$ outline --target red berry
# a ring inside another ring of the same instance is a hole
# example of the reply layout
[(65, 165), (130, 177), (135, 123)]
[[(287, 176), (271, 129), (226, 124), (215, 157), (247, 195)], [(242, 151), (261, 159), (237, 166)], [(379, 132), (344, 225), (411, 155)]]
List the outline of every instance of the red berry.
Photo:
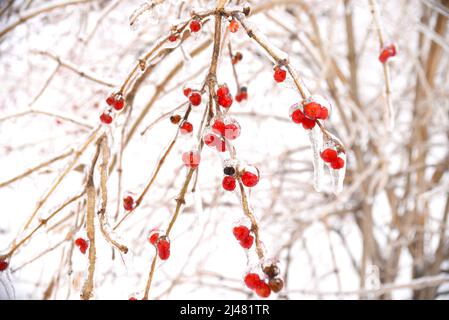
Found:
[(100, 121), (105, 124), (109, 124), (112, 123), (113, 119), (111, 115), (109, 113), (103, 112), (100, 116)]
[(226, 144), (225, 140), (221, 139), (220, 139), (216, 141), (215, 146), (217, 151), (220, 152), (225, 152), (226, 150)]
[(222, 184), (223, 188), (228, 191), (233, 191), (235, 189), (236, 185), (236, 181), (234, 177), (230, 176), (225, 176), (223, 179)]
[(258, 175), (248, 171), (244, 171), (241, 177), (241, 178), (243, 185), (247, 186), (248, 187), (253, 187), (257, 184), (259, 180), (259, 176)]
[(81, 238), (77, 238), (75, 241), (75, 244), (79, 249), (82, 254), (85, 254), (89, 246), (89, 244), (85, 239)]
[(181, 116), (176, 114), (174, 116), (173, 114), (170, 118), (171, 123), (174, 124), (178, 124), (181, 120)]
[(263, 298), (265, 298), (269, 297), (271, 293), (271, 289), (270, 289), (269, 285), (262, 281), (261, 282), (257, 288), (255, 290), (257, 295)]
[(215, 146), (215, 145), (217, 141), (218, 137), (212, 133), (209, 133), (204, 136), (204, 143), (209, 146), (211, 147)]
[(218, 96), (218, 104), (223, 107), (225, 108), (229, 108), (232, 104), (233, 103), (233, 99), (231, 94), (225, 94), (227, 95)]
[(233, 234), (238, 241), (242, 240), (246, 238), (250, 235), (250, 231), (246, 226), (240, 225), (241, 226), (234, 227), (233, 230)]
[(226, 85), (222, 85), (218, 87), (217, 92), (217, 96), (219, 97), (223, 97), (229, 94), (229, 89)]
[(345, 162), (341, 157), (337, 157), (335, 160), (330, 163), (331, 167), (336, 170), (341, 169), (345, 166)]
[(246, 249), (250, 249), (253, 244), (254, 240), (254, 237), (251, 235), (249, 235), (249, 236), (241, 240), (240, 241), (240, 245), (244, 248)]
[(190, 30), (193, 32), (197, 32), (201, 30), (201, 21), (195, 19), (190, 22)]
[(315, 102), (311, 102), (304, 105), (304, 115), (311, 119), (317, 119), (319, 116), (321, 112), (321, 105)]
[(327, 148), (321, 152), (321, 157), (325, 162), (329, 162), (329, 163), (334, 161), (337, 159), (338, 155), (337, 151), (329, 148)]
[(166, 260), (169, 258), (170, 254), (170, 242), (165, 238), (161, 238), (157, 243), (157, 249), (159, 257), (162, 260)]
[(179, 38), (175, 35), (173, 34), (169, 36), (168, 40), (171, 42), (176, 42), (178, 39)]
[(396, 48), (394, 44), (392, 44), (388, 46), (384, 48), (383, 48), (379, 56), (379, 59), (381, 63), (385, 63), (391, 57), (395, 56), (397, 52), (396, 53)]
[(327, 108), (323, 106), (321, 106), (319, 114), (317, 117), (319, 119), (326, 120), (328, 118), (329, 114), (328, 108)]
[(225, 127), (226, 127), (223, 121), (219, 119), (217, 119), (212, 126), (213, 131), (216, 133), (223, 135), (225, 135)]
[(193, 130), (193, 126), (190, 122), (186, 121), (185, 122), (184, 121), (180, 127), (180, 130), (181, 134), (188, 134), (192, 132)]
[(184, 152), (182, 156), (182, 159), (186, 167), (194, 169), (198, 167), (201, 159), (200, 153), (197, 151), (187, 151), (189, 152)]
[(183, 89), (183, 94), (187, 97), (189, 96), (192, 91), (192, 89), (187, 87)]
[(225, 125), (225, 137), (231, 140), (233, 140), (240, 136), (240, 127), (239, 125), (234, 123), (230, 123), (230, 124)]
[(254, 290), (259, 287), (262, 281), (257, 273), (249, 273), (245, 276), (244, 281), (246, 286), (250, 289)]
[(107, 97), (106, 102), (109, 106), (112, 106), (114, 104), (115, 100), (114, 96), (113, 95), (109, 95), (111, 96)]
[(134, 200), (132, 196), (128, 195), (123, 198), (123, 206), (126, 211), (130, 211), (133, 210), (134, 206)]
[(155, 245), (157, 241), (159, 238), (159, 233), (157, 232), (152, 232), (149, 237), (148, 239), (151, 244)]
[(286, 78), (287, 73), (286, 70), (278, 66), (277, 65), (274, 69), (274, 74), (273, 76), (275, 81), (279, 83), (284, 81)]
[(232, 64), (234, 65), (238, 63), (238, 62), (242, 60), (243, 56), (241, 52), (236, 52), (236, 53), (232, 58)]
[(292, 120), (294, 123), (301, 124), (305, 118), (303, 113), (300, 109), (296, 109), (291, 115)]
[(276, 293), (280, 292), (283, 288), (284, 287), (284, 283), (282, 279), (278, 278), (273, 278), (269, 280), (269, 283), (268, 283), (271, 290)]
[(1, 259), (0, 262), (0, 272), (2, 272), (6, 270), (9, 266), (9, 263), (5, 260)]
[(195, 91), (190, 94), (189, 99), (190, 103), (194, 106), (197, 106), (201, 104), (201, 94), (199, 92)]
[(244, 101), (242, 100), (247, 100), (248, 98), (248, 93), (245, 91), (240, 91), (236, 94), (235, 99), (238, 102)]
[(120, 99), (115, 100), (114, 104), (113, 105), (114, 109), (118, 111), (123, 109), (125, 102), (123, 97), (118, 98)]
[(228, 27), (231, 33), (234, 33), (238, 31), (239, 27), (239, 25), (237, 21), (235, 20), (237, 19), (232, 19), (230, 22)]
[(304, 117), (304, 118), (302, 122), (303, 128), (307, 130), (310, 129), (314, 128), (316, 124), (316, 120), (314, 120)]

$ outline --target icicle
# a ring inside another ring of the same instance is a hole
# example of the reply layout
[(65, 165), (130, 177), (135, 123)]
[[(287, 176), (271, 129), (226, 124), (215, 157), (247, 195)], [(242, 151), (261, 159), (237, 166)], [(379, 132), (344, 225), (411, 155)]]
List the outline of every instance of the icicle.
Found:
[(15, 290), (11, 280), (11, 276), (10, 271), (8, 268), (7, 270), (0, 272), (0, 300), (14, 300), (15, 298)]
[(336, 195), (338, 195), (343, 189), (343, 184), (345, 176), (346, 168), (346, 156), (343, 152), (338, 156), (344, 160), (345, 164), (343, 168), (336, 170), (329, 167), (329, 169), (331, 177), (331, 182), (332, 192)]
[(323, 135), (319, 127), (315, 126), (314, 128), (309, 131), (309, 137), (312, 149), (313, 155), (314, 177), (314, 186), (315, 190), (319, 192), (323, 190), (323, 186), (324, 182), (323, 180), (324, 172), (324, 163), (320, 157), (320, 153), (323, 146)]

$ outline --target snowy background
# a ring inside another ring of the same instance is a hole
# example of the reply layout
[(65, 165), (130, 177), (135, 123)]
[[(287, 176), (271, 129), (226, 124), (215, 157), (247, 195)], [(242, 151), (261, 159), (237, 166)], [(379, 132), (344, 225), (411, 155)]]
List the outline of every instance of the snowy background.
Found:
[[(388, 62), (391, 82), (391, 97), (396, 114), (394, 130), (389, 131), (385, 119), (385, 80), (383, 66), (379, 61), (379, 40), (367, 0), (315, 1), (249, 1), (253, 11), (248, 20), (270, 39), (270, 43), (289, 55), (291, 63), (310, 91), (328, 97), (333, 107), (326, 128), (343, 142), (347, 151), (347, 169), (343, 192), (334, 195), (327, 169), (323, 178), (323, 192), (314, 190), (312, 152), (307, 131), (289, 120), (288, 109), (301, 98), (290, 76), (282, 85), (274, 83), (272, 73), (273, 63), (242, 29), (234, 34), (226, 33), (218, 71), (218, 82), (227, 83), (233, 94), (237, 91), (226, 43), (244, 56), (236, 66), (240, 83), (248, 87), (249, 99), (244, 104), (234, 103), (229, 112), (242, 126), (242, 134), (234, 143), (239, 161), (256, 165), (261, 173), (260, 184), (248, 191), (267, 256), (279, 260), (286, 288), (269, 299), (444, 299), (448, 297), (449, 245), (446, 222), (449, 209), (449, 102), (448, 98), (449, 38), (447, 27), (448, 1), (378, 1), (379, 18), (385, 42), (396, 44), (399, 54)], [(0, 30), (0, 204), (0, 255), (8, 253), (15, 239), (22, 239), (68, 199), (83, 191), (95, 146), (89, 146), (60, 185), (39, 210), (28, 229), (22, 229), (39, 202), (74, 156), (67, 156), (9, 183), (10, 179), (50, 159), (80, 147), (99, 122), (98, 118), (105, 106), (105, 98), (122, 84), (138, 59), (162, 36), (166, 36), (178, 17), (189, 18), (191, 10), (213, 8), (213, 1), (167, 1), (151, 14), (143, 16), (134, 28), (129, 27), (129, 18), (143, 1), (98, 0), (80, 1), (44, 12), (15, 25), (17, 20), (59, 1), (1, 1)], [(257, 297), (242, 284), (243, 275), (259, 263), (254, 250), (243, 251), (232, 234), (232, 227), (244, 218), (239, 192), (225, 192), (221, 186), (223, 162), (228, 156), (204, 147), (194, 192), (188, 191), (185, 205), (171, 235), (171, 259), (158, 262), (149, 299), (253, 299)], [(120, 200), (124, 192), (140, 193), (178, 128), (169, 122), (170, 113), (186, 100), (181, 91), (185, 83), (201, 85), (209, 68), (212, 45), (193, 58), (188, 53), (213, 36), (213, 19), (153, 68), (137, 91), (128, 122), (127, 111), (115, 118), (112, 126), (100, 128), (108, 134), (111, 156), (119, 155), (123, 125), (126, 133), (159, 88), (162, 92), (145, 115), (122, 155), (122, 191), (119, 197), (117, 167), (110, 173), (108, 213), (112, 226), (125, 214)], [(125, 255), (111, 248), (98, 231), (94, 299), (126, 299), (133, 294), (141, 299), (155, 251), (146, 238), (152, 228), (166, 228), (176, 206), (175, 200), (187, 175), (180, 155), (197, 143), (196, 126), (192, 137), (179, 136), (155, 182), (138, 209), (115, 232), (131, 250)], [(62, 210), (12, 255), (9, 268), (0, 274), (0, 299), (78, 299), (87, 271), (88, 259), (73, 246), (74, 238), (86, 236), (84, 221), (85, 195)], [(205, 107), (205, 103), (191, 111), (190, 121), (198, 127)], [(163, 80), (180, 60), (185, 64), (168, 83)], [(185, 107), (175, 112), (184, 115)], [(349, 54), (352, 43), (355, 56)]]

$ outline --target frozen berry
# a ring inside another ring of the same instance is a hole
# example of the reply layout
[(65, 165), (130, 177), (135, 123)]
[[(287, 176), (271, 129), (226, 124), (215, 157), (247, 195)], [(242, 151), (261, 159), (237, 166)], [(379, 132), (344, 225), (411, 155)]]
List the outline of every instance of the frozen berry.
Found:
[(2, 272), (6, 270), (8, 268), (9, 264), (6, 260), (2, 259), (0, 259), (0, 272)]
[(319, 116), (321, 112), (321, 105), (315, 102), (311, 102), (304, 105), (304, 115), (309, 118), (312, 119), (317, 119)]
[(148, 239), (151, 244), (155, 245), (157, 241), (159, 238), (159, 232), (154, 231), (153, 230), (148, 238)]
[(183, 153), (182, 158), (183, 162), (186, 167), (194, 169), (198, 167), (201, 159), (200, 153), (197, 151), (189, 151)]
[(381, 50), (381, 52), (379, 56), (379, 60), (381, 63), (385, 63), (391, 57), (395, 56), (396, 54), (396, 48), (394, 44), (390, 44), (392, 45), (387, 46)]
[(195, 33), (201, 30), (201, 21), (196, 19), (190, 22), (190, 30)]
[(255, 168), (251, 168), (252, 170), (245, 169), (242, 174), (241, 177), (242, 183), (247, 187), (253, 187), (257, 184), (259, 180), (259, 176), (258, 172)]
[(338, 155), (337, 151), (329, 148), (327, 148), (321, 152), (321, 157), (324, 162), (329, 162), (329, 163), (334, 161), (337, 159)]
[(187, 97), (189, 97), (190, 93), (191, 95), (192, 89), (188, 87), (187, 88), (186, 86), (183, 90), (183, 94)]
[(239, 28), (239, 25), (237, 21), (233, 17), (230, 22), (228, 27), (230, 32), (233, 33), (237, 32)]
[(225, 152), (227, 148), (226, 143), (227, 142), (223, 139), (218, 139), (216, 143), (215, 144), (216, 150), (219, 152)]
[(223, 188), (228, 191), (233, 191), (235, 189), (236, 185), (236, 181), (234, 177), (230, 176), (225, 176), (223, 179), (222, 184)]
[(341, 169), (345, 166), (345, 162), (341, 157), (337, 157), (335, 160), (330, 163), (330, 164), (332, 168), (333, 169), (337, 170)]
[(180, 127), (180, 130), (181, 134), (188, 134), (192, 132), (193, 130), (193, 126), (190, 122), (186, 121), (185, 122), (184, 121)]
[(254, 240), (254, 237), (251, 235), (249, 235), (249, 236), (241, 240), (240, 241), (240, 245), (244, 248), (246, 249), (250, 249), (253, 244)]
[(204, 137), (204, 142), (207, 146), (214, 147), (216, 143), (217, 143), (219, 138), (214, 134), (212, 133), (207, 133)]
[(79, 249), (82, 254), (85, 254), (89, 246), (89, 242), (82, 238), (78, 238), (75, 240), (75, 244)]
[(230, 166), (226, 167), (223, 170), (224, 174), (228, 176), (232, 176), (234, 175), (236, 171), (234, 167)]
[(320, 111), (317, 117), (319, 119), (326, 120), (329, 116), (329, 111), (327, 107), (321, 106)]
[(240, 101), (246, 100), (248, 99), (248, 95), (247, 88), (245, 87), (241, 87), (237, 94), (236, 93), (235, 100), (238, 102), (242, 102)]
[(241, 52), (236, 52), (234, 56), (233, 54), (232, 60), (232, 64), (234, 65), (241, 61), (243, 58), (243, 56)]
[(118, 100), (117, 98), (113, 104), (113, 108), (118, 111), (122, 110), (125, 104), (125, 101), (123, 97), (119, 97)]
[(225, 108), (229, 108), (232, 105), (233, 101), (232, 95), (228, 93), (228, 94), (220, 96), (218, 96), (218, 104), (221, 106)]
[(282, 279), (278, 278), (272, 278), (274, 279), (270, 279), (268, 284), (270, 288), (274, 293), (278, 293), (279, 292), (283, 289), (284, 285), (284, 283)]
[(238, 241), (245, 239), (250, 235), (250, 230), (245, 226), (241, 225), (233, 228), (233, 234)]
[(304, 129), (309, 130), (315, 127), (316, 123), (316, 120), (314, 120), (304, 117), (303, 122), (302, 120), (302, 125)]
[(272, 263), (263, 267), (263, 271), (268, 277), (269, 278), (273, 278), (279, 275), (280, 271), (278, 266), (276, 264)]
[(135, 204), (134, 199), (131, 195), (128, 195), (123, 198), (123, 206), (126, 211), (130, 211), (133, 210)]
[(301, 124), (305, 118), (303, 113), (300, 109), (296, 109), (291, 115), (292, 120), (294, 123)]
[(100, 121), (105, 124), (109, 124), (112, 123), (113, 119), (110, 113), (108, 112), (103, 112), (100, 116)]
[(228, 139), (233, 140), (240, 136), (240, 126), (236, 123), (225, 124), (225, 137)]
[(201, 104), (201, 94), (199, 92), (195, 91), (189, 95), (189, 99), (190, 103), (194, 106), (197, 106)]
[(170, 118), (171, 123), (176, 124), (178, 124), (180, 122), (181, 118), (181, 116), (179, 115), (172, 115)]
[(223, 121), (219, 119), (218, 119), (216, 120), (215, 120), (213, 125), (212, 126), (213, 131), (216, 133), (223, 135), (225, 135), (225, 125)]
[(107, 97), (106, 102), (109, 106), (112, 106), (114, 104), (115, 100), (115, 99), (114, 95), (111, 95)]
[(217, 90), (216, 95), (217, 93), (217, 97), (222, 97), (228, 95), (230, 91), (229, 92), (229, 88), (225, 85), (220, 85)]
[(173, 34), (169, 36), (168, 40), (171, 42), (176, 42), (178, 39), (179, 38), (175, 35)]
[(275, 81), (279, 83), (284, 81), (286, 78), (287, 73), (285, 69), (281, 67), (277, 66), (274, 69), (274, 74), (273, 76)]
[(245, 276), (244, 280), (245, 284), (249, 289), (254, 290), (259, 286), (262, 281), (257, 273), (249, 273)]
[(255, 290), (257, 295), (263, 298), (265, 298), (269, 297), (271, 293), (271, 289), (270, 289), (269, 285), (262, 281), (261, 281), (259, 285)]
[(164, 237), (165, 238), (161, 238), (157, 243), (157, 249), (159, 257), (162, 260), (166, 260), (169, 258), (170, 254), (170, 242)]

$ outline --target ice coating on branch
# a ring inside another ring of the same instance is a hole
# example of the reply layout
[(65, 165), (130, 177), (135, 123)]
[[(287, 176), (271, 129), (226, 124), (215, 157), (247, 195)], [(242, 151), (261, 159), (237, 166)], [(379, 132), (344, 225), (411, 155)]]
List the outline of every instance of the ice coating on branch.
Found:
[(15, 290), (11, 280), (10, 270), (8, 268), (7, 270), (0, 272), (0, 300), (11, 300), (15, 299)]
[(329, 168), (330, 173), (331, 177), (331, 186), (332, 192), (336, 195), (340, 193), (343, 189), (343, 184), (345, 176), (346, 168), (346, 156), (344, 153), (340, 153), (338, 156), (344, 160), (345, 164), (343, 168), (336, 170), (335, 170), (330, 167)]
[(308, 133), (313, 154), (314, 179), (314, 187), (317, 192), (323, 191), (324, 179), (324, 163), (320, 156), (324, 141), (323, 134), (319, 127), (315, 125), (315, 127), (311, 129)]

